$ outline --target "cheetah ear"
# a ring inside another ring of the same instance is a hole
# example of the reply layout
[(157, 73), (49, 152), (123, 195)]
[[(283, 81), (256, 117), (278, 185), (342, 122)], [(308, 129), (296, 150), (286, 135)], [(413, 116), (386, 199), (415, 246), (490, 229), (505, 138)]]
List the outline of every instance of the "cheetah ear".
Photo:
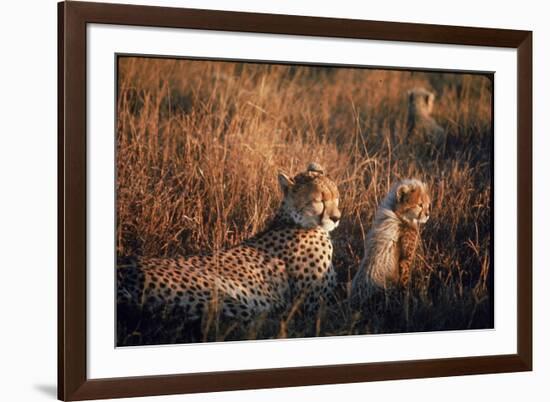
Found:
[(435, 94), (431, 92), (428, 92), (425, 96), (425, 103), (428, 105), (432, 104), (434, 102), (435, 98)]
[(281, 172), (278, 175), (278, 179), (281, 189), (285, 195), (287, 194), (291, 187), (295, 184), (293, 180), (285, 174)]
[(396, 194), (396, 198), (398, 203), (400, 203), (404, 200), (405, 196), (409, 193), (411, 189), (409, 185), (405, 184), (401, 184), (397, 187)]

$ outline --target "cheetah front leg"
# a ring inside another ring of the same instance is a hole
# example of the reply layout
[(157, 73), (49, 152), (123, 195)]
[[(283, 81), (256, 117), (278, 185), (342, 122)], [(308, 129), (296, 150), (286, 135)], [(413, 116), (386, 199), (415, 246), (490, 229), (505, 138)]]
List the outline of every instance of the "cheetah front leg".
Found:
[(403, 287), (407, 288), (410, 282), (411, 272), (410, 274), (411, 267), (415, 254), (418, 242), (418, 230), (415, 228), (407, 227), (402, 230), (402, 235), (400, 239), (400, 251), (399, 266), (400, 282)]
[(401, 260), (399, 263), (400, 277), (400, 283), (403, 288), (407, 288), (409, 284), (410, 280), (410, 266), (411, 264), (409, 259), (405, 260)]

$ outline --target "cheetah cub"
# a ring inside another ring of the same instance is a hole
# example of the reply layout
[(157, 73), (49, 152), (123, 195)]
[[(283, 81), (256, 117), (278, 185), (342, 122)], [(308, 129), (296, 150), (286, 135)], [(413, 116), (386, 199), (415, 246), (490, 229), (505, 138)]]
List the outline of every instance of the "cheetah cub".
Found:
[(248, 320), (263, 313), (286, 308), (292, 301), (292, 297), (303, 296), (307, 310), (315, 310), (321, 300), (326, 299), (336, 284), (336, 276), (332, 264), (332, 247), (329, 232), (337, 227), (341, 215), (338, 207), (339, 195), (337, 187), (318, 164), (312, 163), (306, 170), (292, 178), (284, 174), (279, 174), (279, 181), (283, 194), (282, 204), (274, 218), (264, 231), (236, 246), (216, 253), (169, 259), (149, 258), (141, 259), (131, 266), (117, 267), (119, 318), (123, 320), (125, 308), (130, 305), (151, 311), (167, 309), (180, 312), (182, 317), (189, 320), (198, 320), (213, 306), (225, 317)]
[(395, 184), (380, 205), (375, 215), (373, 226), (367, 235), (365, 243), (365, 253), (359, 269), (352, 282), (352, 298), (359, 300), (367, 296), (370, 290), (378, 288), (386, 289), (407, 286), (410, 279), (410, 270), (420, 239), (420, 225), (428, 222), (430, 211), (430, 197), (425, 183), (415, 179), (405, 179)]
[(410, 139), (414, 138), (429, 142), (435, 145), (441, 145), (445, 140), (445, 132), (442, 127), (438, 124), (432, 116), (432, 113), (435, 101), (435, 94), (423, 88), (416, 88), (407, 91), (408, 103), (407, 126), (407, 138)]

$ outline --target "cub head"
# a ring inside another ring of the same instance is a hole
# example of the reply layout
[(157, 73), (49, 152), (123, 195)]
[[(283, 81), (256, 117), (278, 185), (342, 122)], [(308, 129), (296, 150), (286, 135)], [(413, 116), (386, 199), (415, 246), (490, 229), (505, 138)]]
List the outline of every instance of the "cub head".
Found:
[(338, 207), (339, 203), (339, 193), (337, 188), (333, 181), (326, 176), (322, 167), (315, 163), (310, 163), (305, 172), (300, 173), (293, 178), (281, 173), (277, 176), (284, 195), (282, 206), (284, 213), (296, 224), (301, 227), (309, 229), (313, 228), (320, 227), (329, 232), (338, 226), (341, 215)]
[(432, 112), (434, 104), (435, 99), (435, 95), (431, 92), (423, 88), (415, 88), (407, 92), (408, 98), (409, 113), (422, 115), (429, 116)]
[(426, 223), (429, 219), (431, 203), (426, 184), (419, 180), (413, 179), (406, 179), (399, 182), (395, 187), (395, 203), (394, 212), (398, 217), (407, 223), (414, 226)]

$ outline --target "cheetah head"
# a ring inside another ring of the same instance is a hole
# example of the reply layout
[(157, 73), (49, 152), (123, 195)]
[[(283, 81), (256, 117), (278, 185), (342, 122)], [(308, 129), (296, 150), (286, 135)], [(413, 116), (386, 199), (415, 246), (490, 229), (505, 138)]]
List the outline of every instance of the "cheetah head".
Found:
[(415, 88), (407, 92), (408, 97), (409, 109), (411, 112), (425, 116), (428, 116), (432, 114), (435, 98), (435, 94), (423, 88)]
[(394, 211), (402, 220), (411, 225), (415, 226), (426, 223), (428, 221), (430, 214), (430, 207), (431, 201), (428, 192), (426, 184), (416, 179), (406, 179), (399, 182), (395, 187), (395, 206)]
[(340, 211), (338, 207), (339, 201), (339, 193), (337, 188), (333, 181), (326, 176), (321, 166), (315, 163), (310, 163), (306, 171), (298, 174), (293, 179), (280, 172), (278, 179), (284, 195), (282, 206), (283, 212), (296, 224), (301, 227), (309, 229), (313, 228), (320, 227), (329, 232), (333, 230), (338, 226), (341, 215)]

